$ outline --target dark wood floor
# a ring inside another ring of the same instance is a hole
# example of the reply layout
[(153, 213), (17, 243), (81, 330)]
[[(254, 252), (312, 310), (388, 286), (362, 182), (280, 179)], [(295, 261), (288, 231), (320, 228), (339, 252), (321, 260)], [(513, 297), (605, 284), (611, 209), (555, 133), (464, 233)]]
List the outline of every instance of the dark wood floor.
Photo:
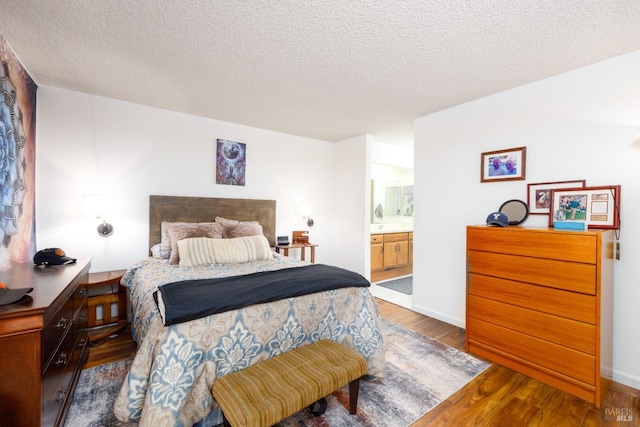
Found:
[[(428, 426), (548, 426), (552, 427), (569, 426), (587, 427), (596, 426), (607, 426), (633, 427), (640, 426), (640, 391), (615, 383), (600, 410), (582, 400), (499, 365), (492, 364), (490, 368), (415, 423), (413, 427)], [(462, 329), (384, 301), (378, 300), (384, 318), (426, 335), (464, 352), (465, 335)], [(136, 347), (128, 327), (117, 336), (92, 347), (86, 368), (131, 357), (135, 354)], [(632, 420), (616, 421), (616, 414), (631, 413)]]

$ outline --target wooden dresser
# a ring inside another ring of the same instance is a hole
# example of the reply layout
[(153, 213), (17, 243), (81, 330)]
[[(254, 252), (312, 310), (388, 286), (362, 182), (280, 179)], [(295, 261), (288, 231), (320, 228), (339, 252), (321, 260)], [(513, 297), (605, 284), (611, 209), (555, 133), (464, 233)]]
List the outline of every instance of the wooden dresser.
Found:
[(611, 384), (612, 366), (613, 231), (574, 231), (504, 227), (468, 226), (467, 231), (467, 285), (466, 350), (503, 365), (590, 402), (599, 408)]
[(0, 280), (10, 287), (33, 287), (33, 291), (18, 303), (0, 306), (0, 422), (12, 426), (63, 426), (81, 369), (88, 355), (87, 318), (87, 287), (90, 259), (80, 259), (74, 264), (59, 266), (35, 266), (29, 263), (19, 264), (8, 270), (0, 272)]

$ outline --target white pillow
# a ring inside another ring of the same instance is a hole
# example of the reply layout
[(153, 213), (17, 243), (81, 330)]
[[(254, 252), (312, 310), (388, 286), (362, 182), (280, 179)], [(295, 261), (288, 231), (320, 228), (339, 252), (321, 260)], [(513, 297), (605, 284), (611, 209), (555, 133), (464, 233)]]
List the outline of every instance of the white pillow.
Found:
[(254, 235), (242, 237), (226, 239), (218, 239), (202, 237), (189, 238), (178, 241), (178, 248), (180, 255), (180, 266), (190, 267), (211, 264), (234, 264), (260, 260), (272, 259), (273, 255), (268, 240), (263, 236)]

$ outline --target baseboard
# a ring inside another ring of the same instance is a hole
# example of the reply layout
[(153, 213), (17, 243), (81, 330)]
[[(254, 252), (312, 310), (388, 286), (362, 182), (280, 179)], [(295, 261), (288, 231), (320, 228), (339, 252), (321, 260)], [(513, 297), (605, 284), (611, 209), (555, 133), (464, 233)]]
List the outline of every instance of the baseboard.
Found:
[(447, 323), (461, 328), (465, 330), (465, 323), (463, 320), (457, 319), (429, 309), (413, 304), (411, 308), (412, 310), (424, 315), (428, 316)]
[(635, 396), (640, 397), (640, 378), (637, 377), (630, 374), (619, 371), (620, 370), (613, 369), (613, 379), (614, 387), (617, 385), (631, 389), (634, 393), (627, 390), (626, 393), (632, 394)]

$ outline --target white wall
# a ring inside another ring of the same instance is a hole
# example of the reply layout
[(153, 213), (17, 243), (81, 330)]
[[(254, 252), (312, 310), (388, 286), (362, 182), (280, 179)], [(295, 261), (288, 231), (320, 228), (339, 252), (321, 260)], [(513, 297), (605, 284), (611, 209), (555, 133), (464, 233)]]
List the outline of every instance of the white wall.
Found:
[(336, 151), (334, 172), (335, 176), (334, 189), (334, 214), (332, 220), (334, 228), (332, 254), (335, 265), (355, 271), (368, 278), (370, 277), (369, 236), (369, 216), (370, 196), (369, 192), (370, 170), (369, 164), (366, 160), (370, 155), (370, 136), (364, 135), (343, 140), (335, 144)]
[[(311, 241), (320, 245), (316, 251), (316, 262), (335, 263), (336, 255), (332, 250), (333, 238), (335, 191), (336, 144), (187, 115), (50, 87), (43, 86), (38, 88), (36, 163), (36, 220), (37, 248), (60, 247), (73, 257), (93, 257), (92, 271), (126, 268), (148, 254), (148, 201), (151, 194), (164, 195), (272, 199), (277, 201), (277, 235), (291, 235), (292, 230), (310, 230)], [(247, 144), (246, 187), (215, 185), (215, 143), (218, 138), (238, 141)], [(95, 218), (83, 218), (80, 213), (81, 197), (84, 193), (111, 193), (116, 210), (107, 218), (115, 228), (114, 234), (106, 238), (100, 237), (95, 230), (98, 223)], [(307, 201), (311, 205), (315, 226), (308, 228), (303, 218), (294, 216), (296, 203)], [(338, 261), (351, 264), (350, 251), (346, 250)], [(358, 189), (357, 203), (362, 203), (362, 190)]]
[(414, 156), (413, 147), (401, 146), (390, 144), (372, 140), (370, 144), (371, 158), (371, 163), (400, 167), (411, 169), (414, 169)]
[[(472, 224), (483, 224), (488, 214), (497, 210), (502, 202), (514, 198), (527, 200), (527, 183), (583, 179), (591, 186), (621, 184), (621, 259), (614, 265), (614, 381), (640, 389), (640, 342), (637, 329), (640, 324), (638, 262), (640, 258), (640, 223), (636, 216), (640, 210), (640, 51), (587, 67), (423, 117), (415, 120), (415, 151), (414, 284), (414, 309), (463, 327), (465, 312), (465, 226)], [(526, 145), (526, 181), (480, 183), (480, 153)], [(547, 216), (531, 215), (523, 226), (546, 226)]]

